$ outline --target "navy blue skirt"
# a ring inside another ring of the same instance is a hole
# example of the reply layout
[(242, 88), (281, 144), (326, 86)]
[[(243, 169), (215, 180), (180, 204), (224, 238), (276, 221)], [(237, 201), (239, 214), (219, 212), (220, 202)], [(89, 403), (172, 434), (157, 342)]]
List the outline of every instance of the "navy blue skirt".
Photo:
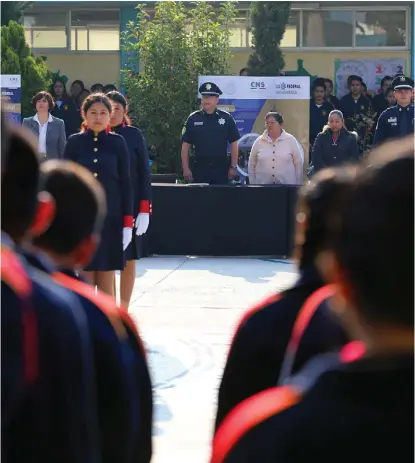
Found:
[(133, 230), (133, 236), (132, 241), (125, 251), (127, 261), (134, 260), (138, 260), (143, 257), (146, 257), (144, 249), (147, 238), (146, 239), (146, 234), (138, 236), (136, 234), (136, 227)]
[(111, 216), (107, 216), (101, 234), (101, 239), (96, 252), (91, 262), (85, 267), (85, 271), (107, 271), (124, 270), (126, 262), (125, 254), (123, 250), (123, 216), (119, 216), (115, 217)]

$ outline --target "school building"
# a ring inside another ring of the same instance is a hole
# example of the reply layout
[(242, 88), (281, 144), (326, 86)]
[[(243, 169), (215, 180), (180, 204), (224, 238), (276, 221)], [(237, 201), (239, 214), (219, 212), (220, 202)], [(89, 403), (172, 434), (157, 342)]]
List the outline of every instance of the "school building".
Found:
[[(292, 2), (292, 12), (282, 44), (286, 63), (285, 71), (292, 72), (298, 71), (334, 79), (334, 60), (401, 59), (405, 64), (404, 72), (414, 77), (414, 3), (397, 1), (368, 2), (350, 1), (318, 2)], [(123, 63), (123, 54), (120, 50), (120, 37), (128, 22), (135, 19), (137, 2), (123, 1), (80, 2), (54, 1), (38, 1), (25, 11), (24, 24), (27, 40), (36, 55), (46, 56), (49, 68), (54, 72), (58, 71), (69, 78), (69, 83), (76, 79), (82, 79), (87, 87), (97, 82), (118, 84)], [(231, 46), (233, 54), (230, 63), (230, 73), (238, 75), (240, 70), (246, 66), (251, 50), (251, 37), (249, 31), (249, 2), (238, 2), (238, 14), (232, 30)], [(150, 11), (156, 2), (147, 2), (146, 6)]]

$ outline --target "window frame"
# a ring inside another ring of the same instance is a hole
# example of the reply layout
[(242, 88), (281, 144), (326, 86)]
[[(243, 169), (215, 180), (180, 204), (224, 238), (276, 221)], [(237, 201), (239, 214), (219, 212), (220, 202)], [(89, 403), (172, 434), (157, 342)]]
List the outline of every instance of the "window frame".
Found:
[[(64, 11), (66, 15), (66, 23), (65, 28), (67, 36), (67, 43), (65, 48), (31, 48), (37, 54), (100, 54), (104, 55), (111, 54), (120, 54), (122, 50), (72, 50), (72, 11), (97, 11), (97, 8), (84, 8), (80, 7), (78, 8), (74, 8)], [(121, 9), (119, 8), (103, 8), (99, 10), (114, 11), (120, 13)], [(50, 12), (52, 13), (62, 13), (63, 10), (55, 9)], [(34, 13), (42, 14), (42, 10), (34, 10)], [(25, 29), (26, 30), (30, 30), (32, 35), (35, 28)], [(105, 30), (105, 26), (100, 26), (99, 30)], [(112, 28), (108, 28), (108, 30), (115, 30)], [(120, 23), (118, 26), (120, 32)]]
[[(348, 11), (352, 13), (352, 46), (338, 47), (308, 47), (303, 45), (303, 27), (304, 23), (303, 16), (304, 11), (312, 11), (316, 12), (316, 8), (304, 6), (305, 7), (293, 7), (291, 10), (299, 12), (299, 40), (300, 46), (294, 47), (282, 47), (283, 52), (295, 52), (316, 51), (320, 52), (347, 51), (370, 52), (377, 51), (382, 52), (386, 51), (395, 52), (410, 52), (411, 48), (411, 35), (413, 31), (411, 29), (411, 7), (407, 6), (380, 6), (376, 7), (366, 6), (336, 6), (324, 7), (324, 2), (321, 7), (317, 11)], [(362, 47), (356, 46), (356, 13), (361, 11), (365, 12), (380, 11), (389, 11), (394, 12), (401, 11), (405, 11), (406, 43), (404, 46), (368, 46)], [(251, 46), (246, 48), (238, 47), (231, 47), (232, 53), (242, 53), (248, 50), (253, 50)], [(249, 44), (249, 35), (248, 30), (250, 26), (249, 10), (247, 8), (246, 12), (247, 18), (246, 43)]]
[[(322, 3), (322, 8), (318, 8), (318, 11), (352, 11), (352, 35), (352, 46), (342, 47), (308, 47), (303, 45), (303, 11), (316, 11), (316, 8), (304, 6), (298, 7), (293, 6), (292, 10), (299, 12), (299, 46), (291, 47), (282, 47), (283, 52), (292, 52), (299, 53), (308, 51), (312, 52), (355, 51), (366, 53), (373, 53), (373, 51), (386, 52), (410, 52), (411, 48), (412, 26), (410, 6), (379, 6), (375, 7), (367, 6), (335, 6), (325, 7)], [(362, 47), (356, 46), (356, 12), (361, 11), (405, 11), (406, 43), (404, 46), (368, 46)], [(72, 50), (72, 36), (71, 32), (72, 26), (71, 22), (72, 16), (72, 11), (97, 11), (97, 8), (83, 8), (81, 7), (65, 10), (66, 16), (67, 47), (63, 48), (32, 48), (36, 54), (120, 54), (122, 50)], [(238, 14), (240, 19), (245, 12), (246, 22), (247, 26), (245, 32), (246, 47), (231, 47), (231, 52), (234, 54), (250, 52), (254, 49), (249, 46), (249, 31), (250, 25), (249, 8), (242, 8), (238, 9)], [(62, 10), (55, 8), (50, 12), (46, 7), (32, 11), (39, 14), (45, 11), (52, 13), (62, 13)], [(109, 11), (116, 11), (120, 12), (120, 8), (102, 8)], [(30, 30), (32, 34), (35, 29), (30, 28), (24, 30)]]

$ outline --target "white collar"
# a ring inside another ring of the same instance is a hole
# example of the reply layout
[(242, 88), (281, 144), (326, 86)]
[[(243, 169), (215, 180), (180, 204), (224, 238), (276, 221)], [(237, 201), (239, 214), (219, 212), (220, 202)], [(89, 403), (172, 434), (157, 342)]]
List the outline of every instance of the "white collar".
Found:
[[(268, 134), (268, 132), (269, 131), (265, 130), (262, 136), (262, 138), (272, 144), (274, 142)], [(280, 136), (275, 140), (275, 142), (281, 139), (282, 140), (286, 139), (285, 134), (286, 133), (284, 129), (282, 129), (281, 132)]]
[[(49, 123), (53, 121), (51, 114), (49, 112), (49, 116), (47, 122), (46, 120), (46, 124)], [(39, 123), (40, 126), (41, 124), (39, 120), (37, 112), (34, 117), (34, 120)]]

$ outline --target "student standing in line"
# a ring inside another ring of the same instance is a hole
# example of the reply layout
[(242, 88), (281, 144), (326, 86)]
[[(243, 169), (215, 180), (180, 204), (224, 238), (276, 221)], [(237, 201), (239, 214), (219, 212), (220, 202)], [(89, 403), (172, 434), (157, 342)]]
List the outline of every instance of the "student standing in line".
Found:
[(82, 132), (74, 135), (68, 139), (64, 158), (80, 164), (87, 168), (102, 185), (106, 194), (107, 206), (108, 213), (102, 231), (100, 244), (92, 261), (86, 266), (84, 274), (89, 283), (97, 287), (102, 291), (115, 297), (114, 286), (115, 271), (124, 270), (126, 260), (125, 251), (132, 239), (133, 226), (132, 191), (130, 173), (130, 155), (125, 141), (123, 137), (110, 131), (110, 118), (112, 110), (111, 101), (103, 94), (91, 94), (83, 103), (82, 112), (84, 120)]
[(104, 191), (97, 180), (83, 166), (67, 161), (50, 161), (42, 165), (44, 189), (55, 200), (56, 212), (49, 228), (32, 240), (31, 252), (27, 257), (34, 267), (51, 276), (53, 280), (75, 294), (86, 314), (93, 344), (100, 444), (103, 463), (149, 463), (152, 452), (152, 389), (145, 351), (135, 324), (123, 308), (118, 308), (114, 299), (100, 292), (96, 294), (90, 285), (76, 278), (75, 271), (82, 269), (92, 257), (99, 241), (99, 237), (106, 213), (106, 203)]
[(111, 100), (113, 108), (110, 121), (113, 131), (124, 137), (130, 154), (130, 164), (131, 183), (133, 191), (133, 214), (135, 218), (135, 224), (132, 241), (126, 250), (126, 258), (127, 262), (126, 267), (121, 273), (120, 284), (120, 297), (123, 305), (127, 308), (129, 306), (134, 286), (136, 273), (136, 261), (142, 256), (143, 241), (144, 235), (147, 231), (149, 224), (149, 218), (151, 214), (151, 178), (149, 164), (149, 160), (146, 142), (140, 129), (131, 125), (131, 122), (127, 114), (128, 109), (125, 97), (120, 93), (116, 91), (112, 91), (106, 95)]

